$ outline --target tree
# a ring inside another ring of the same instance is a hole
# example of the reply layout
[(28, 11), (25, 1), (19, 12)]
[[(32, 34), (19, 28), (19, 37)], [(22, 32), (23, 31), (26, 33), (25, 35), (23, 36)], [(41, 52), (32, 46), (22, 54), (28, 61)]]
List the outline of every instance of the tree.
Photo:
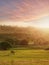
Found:
[(13, 48), (19, 45), (20, 45), (20, 40), (17, 39), (7, 38), (5, 41), (9, 42), (11, 44)]
[(0, 42), (0, 50), (7, 50), (12, 47), (10, 44), (10, 43), (3, 41), (5, 42)]
[(27, 45), (28, 45), (28, 41), (24, 39), (24, 41), (23, 39), (20, 43), (20, 45), (24, 45), (22, 46)]
[(5, 41), (9, 42), (13, 48), (17, 45), (15, 45), (16, 43), (15, 39), (9, 38), (8, 37)]

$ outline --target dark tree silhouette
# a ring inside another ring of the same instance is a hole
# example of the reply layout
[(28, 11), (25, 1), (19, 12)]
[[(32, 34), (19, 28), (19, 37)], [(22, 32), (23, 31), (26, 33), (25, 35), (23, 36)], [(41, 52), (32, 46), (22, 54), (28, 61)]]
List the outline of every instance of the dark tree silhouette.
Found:
[(23, 39), (20, 43), (20, 45), (28, 45), (28, 41), (24, 39), (24, 41)]
[(7, 50), (12, 47), (10, 44), (11, 43), (5, 42), (0, 42), (0, 50)]

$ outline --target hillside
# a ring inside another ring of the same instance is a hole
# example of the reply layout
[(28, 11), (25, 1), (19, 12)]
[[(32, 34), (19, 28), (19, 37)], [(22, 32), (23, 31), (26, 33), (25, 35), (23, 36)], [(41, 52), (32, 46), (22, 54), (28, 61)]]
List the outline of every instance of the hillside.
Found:
[[(39, 46), (47, 46), (45, 45), (49, 46), (49, 31), (47, 34), (45, 31), (35, 28), (28, 27), (26, 28), (22, 27), (24, 28), (20, 27), (16, 27), (6, 26), (0, 26), (0, 41), (3, 41), (7, 39), (22, 40), (25, 39), (29, 41), (34, 42), (34, 45)], [(46, 30), (48, 31), (47, 28)]]

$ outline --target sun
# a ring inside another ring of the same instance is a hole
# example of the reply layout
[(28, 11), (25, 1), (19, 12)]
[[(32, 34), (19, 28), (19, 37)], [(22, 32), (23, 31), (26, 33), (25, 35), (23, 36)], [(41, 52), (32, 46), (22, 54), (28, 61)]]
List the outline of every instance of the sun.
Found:
[(34, 26), (36, 27), (43, 28), (49, 28), (49, 22), (41, 22), (37, 23), (38, 24)]
[(42, 28), (49, 28), (49, 16), (45, 16), (47, 17), (44, 17), (36, 21), (37, 23), (34, 24), (35, 27)]

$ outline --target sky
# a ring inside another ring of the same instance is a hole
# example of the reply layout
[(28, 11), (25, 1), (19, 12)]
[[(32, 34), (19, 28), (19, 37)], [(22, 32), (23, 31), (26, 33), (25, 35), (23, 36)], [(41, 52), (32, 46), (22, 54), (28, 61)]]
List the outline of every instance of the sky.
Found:
[[(25, 25), (27, 25), (27, 23), (29, 23), (28, 25), (30, 24), (31, 25), (30, 22), (32, 22), (33, 25), (34, 23), (37, 24), (38, 23), (39, 24), (39, 22), (42, 22), (42, 20), (41, 19), (45, 19), (45, 16), (47, 20), (46, 21), (48, 20), (49, 21), (49, 0), (0, 0), (0, 24), (10, 24), (10, 25), (20, 24), (19, 22), (21, 22), (22, 25), (24, 24), (25, 21)], [(40, 19), (40, 20), (39, 19)], [(45, 21), (45, 20), (44, 20)], [(47, 23), (48, 23), (48, 22)], [(23, 24), (22, 24), (23, 23)]]

